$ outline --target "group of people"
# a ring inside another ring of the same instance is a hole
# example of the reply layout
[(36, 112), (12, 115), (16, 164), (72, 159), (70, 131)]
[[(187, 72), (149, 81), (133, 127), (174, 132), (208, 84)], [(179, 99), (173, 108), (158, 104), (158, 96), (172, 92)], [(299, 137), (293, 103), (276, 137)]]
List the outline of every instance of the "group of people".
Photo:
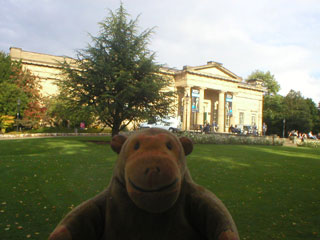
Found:
[(206, 122), (203, 127), (203, 129), (201, 125), (201, 129), (204, 133), (208, 134), (206, 133), (212, 132), (210, 131), (216, 132), (218, 128), (218, 126), (214, 121), (211, 126), (208, 122)]
[[(320, 140), (320, 133), (316, 134), (318, 135), (313, 135), (312, 131), (311, 130), (308, 134), (299, 132), (297, 130), (293, 130), (288, 133), (289, 138), (290, 137), (296, 137), (296, 138), (301, 140), (302, 141), (306, 139)], [(212, 131), (215, 132), (217, 131), (218, 127), (218, 126), (214, 121), (211, 126), (207, 121), (201, 130), (205, 133), (208, 133)], [(229, 129), (229, 132), (232, 133), (239, 134), (243, 134), (243, 133), (240, 128), (237, 127), (237, 124), (234, 128), (232, 124)], [(245, 134), (249, 134), (258, 135), (258, 131), (256, 125), (254, 125), (251, 130), (252, 132), (245, 133)], [(264, 123), (263, 122), (262, 133), (265, 137), (267, 129), (267, 125)]]
[(292, 131), (288, 133), (289, 137), (296, 137), (301, 140), (310, 139), (311, 139), (315, 140), (320, 139), (320, 133), (317, 135), (313, 135), (312, 131), (311, 130), (308, 134), (299, 132), (296, 130), (292, 130)]

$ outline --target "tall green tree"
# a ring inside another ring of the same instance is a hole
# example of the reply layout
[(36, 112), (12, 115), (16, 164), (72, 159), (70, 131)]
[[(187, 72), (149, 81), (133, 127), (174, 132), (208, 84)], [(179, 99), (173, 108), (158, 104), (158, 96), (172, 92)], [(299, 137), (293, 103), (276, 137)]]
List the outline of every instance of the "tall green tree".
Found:
[(280, 95), (265, 95), (264, 100), (263, 120), (267, 125), (268, 126), (267, 130), (267, 134), (276, 134), (280, 136), (282, 136), (283, 126), (283, 120), (285, 119), (284, 104), (284, 97)]
[(10, 79), (13, 74), (12, 63), (11, 59), (9, 55), (1, 51), (0, 52), (0, 83), (6, 82), (10, 81)]
[(276, 80), (273, 74), (269, 71), (265, 72), (260, 70), (256, 70), (247, 77), (246, 81), (258, 79), (262, 81), (262, 85), (266, 88), (266, 92), (264, 97), (263, 116), (263, 120), (267, 125), (267, 134), (273, 134), (282, 135), (282, 132), (284, 115), (283, 108), (284, 110), (283, 101), (283, 97), (277, 94), (280, 89), (280, 85)]
[(66, 96), (76, 104), (84, 106), (90, 106), (98, 117), (101, 123), (112, 128), (112, 135), (116, 134), (127, 126), (132, 121), (145, 119), (155, 115), (162, 116), (167, 115), (171, 110), (174, 93), (171, 91), (163, 91), (163, 89), (169, 85), (169, 80), (162, 75), (158, 74), (160, 66), (155, 63), (155, 54), (148, 50), (148, 46), (152, 32), (152, 28), (141, 32), (138, 31), (138, 18), (130, 21), (129, 16), (122, 4), (115, 12), (110, 11), (108, 17), (103, 21), (99, 23), (100, 27), (99, 35), (95, 37), (91, 36), (93, 42), (84, 49), (78, 51), (75, 65), (64, 63), (63, 68), (67, 78), (60, 82), (60, 86)]
[(260, 70), (256, 70), (250, 74), (247, 78), (246, 81), (255, 79), (259, 79), (263, 81), (262, 85), (267, 89), (266, 95), (275, 95), (279, 92), (280, 88), (280, 84), (276, 81), (275, 77), (269, 72), (271, 71), (264, 72)]
[(312, 99), (308, 98), (306, 99), (305, 100), (307, 106), (308, 106), (311, 117), (312, 124), (312, 128), (310, 130), (314, 132), (315, 133), (320, 133), (320, 111), (318, 109), (316, 104)]
[(289, 131), (292, 130), (297, 130), (300, 132), (309, 132), (313, 127), (313, 118), (310, 107), (308, 102), (309, 100), (304, 99), (300, 92), (298, 91), (290, 90), (290, 91), (286, 96), (284, 99), (285, 112), (287, 128)]
[(309, 105), (311, 116), (312, 114), (312, 119), (313, 125), (312, 129), (313, 133), (320, 133), (320, 110), (317, 106), (317, 105), (312, 99), (308, 98), (306, 100), (308, 107)]
[[(285, 133), (292, 130), (296, 130), (307, 133), (312, 130), (315, 133), (320, 132), (320, 118), (318, 109), (312, 99), (305, 99), (299, 91), (290, 90), (290, 92), (284, 97), (278, 94), (280, 87), (274, 76), (269, 71), (265, 72), (258, 70), (256, 70), (249, 75), (246, 81), (257, 79), (262, 79), (263, 85), (266, 89), (266, 93), (264, 97), (264, 101), (263, 120), (268, 126), (267, 134), (276, 134), (282, 137), (283, 128), (285, 127)], [(285, 119), (285, 124), (283, 122)]]

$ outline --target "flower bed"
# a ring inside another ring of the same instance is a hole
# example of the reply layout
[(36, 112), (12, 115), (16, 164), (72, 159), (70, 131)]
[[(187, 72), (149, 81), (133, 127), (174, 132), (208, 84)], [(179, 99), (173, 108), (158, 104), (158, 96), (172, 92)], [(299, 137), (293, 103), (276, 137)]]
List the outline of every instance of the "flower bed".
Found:
[(217, 133), (211, 134), (202, 134), (186, 132), (183, 132), (178, 135), (181, 136), (185, 136), (191, 138), (195, 144), (232, 144), (237, 145), (241, 144), (246, 145), (273, 145), (282, 146), (283, 144), (283, 140), (276, 136), (261, 137), (251, 136), (245, 136), (229, 134), (221, 134)]
[(299, 146), (304, 147), (320, 148), (320, 141), (318, 140), (317, 140), (306, 139), (296, 144)]

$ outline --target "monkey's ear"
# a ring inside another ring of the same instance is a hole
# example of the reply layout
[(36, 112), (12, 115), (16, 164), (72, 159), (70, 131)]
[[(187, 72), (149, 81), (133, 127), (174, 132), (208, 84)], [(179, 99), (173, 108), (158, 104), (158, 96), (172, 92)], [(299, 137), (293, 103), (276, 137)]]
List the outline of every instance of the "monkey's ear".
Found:
[(186, 137), (180, 137), (180, 141), (182, 145), (186, 156), (190, 154), (193, 150), (193, 144), (191, 140), (192, 139), (190, 139)]
[(121, 150), (122, 146), (126, 140), (127, 138), (126, 136), (120, 135), (117, 135), (113, 136), (113, 137), (111, 141), (111, 147), (113, 151), (119, 154)]

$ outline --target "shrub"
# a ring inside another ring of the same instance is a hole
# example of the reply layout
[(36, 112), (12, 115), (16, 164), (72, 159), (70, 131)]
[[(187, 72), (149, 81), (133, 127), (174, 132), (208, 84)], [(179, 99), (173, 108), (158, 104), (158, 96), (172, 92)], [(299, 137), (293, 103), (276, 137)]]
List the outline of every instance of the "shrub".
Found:
[(188, 137), (193, 140), (194, 144), (232, 144), (237, 145), (241, 144), (248, 145), (273, 145), (282, 146), (284, 142), (277, 137), (267, 137), (245, 136), (238, 135), (222, 134), (217, 133), (211, 134), (204, 134), (185, 132), (183, 132), (178, 134), (180, 136), (184, 136)]
[(320, 142), (319, 140), (315, 140), (305, 139), (306, 140), (299, 142), (301, 143), (297, 143), (298, 146), (304, 147), (319, 148), (320, 148)]
[(112, 130), (108, 128), (104, 129), (94, 128), (89, 128), (83, 129), (77, 128), (77, 130), (74, 129), (76, 128), (57, 128), (51, 127), (49, 128), (42, 128), (25, 131), (27, 133), (74, 133), (76, 130), (78, 134), (79, 133), (110, 133), (111, 131)]
[(14, 116), (4, 115), (2, 116), (0, 116), (0, 128), (2, 133), (5, 133), (7, 128), (9, 128), (13, 126), (15, 117)]

